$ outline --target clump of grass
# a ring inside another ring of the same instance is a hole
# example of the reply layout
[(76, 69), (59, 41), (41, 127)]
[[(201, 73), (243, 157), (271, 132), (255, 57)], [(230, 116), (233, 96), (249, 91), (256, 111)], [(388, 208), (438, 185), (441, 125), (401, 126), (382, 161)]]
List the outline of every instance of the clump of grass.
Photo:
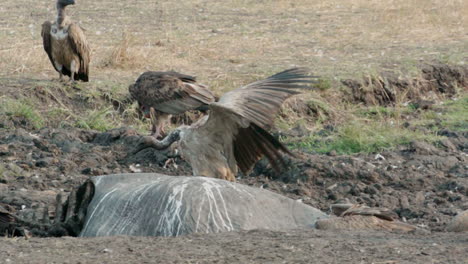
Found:
[(318, 79), (317, 83), (314, 84), (314, 87), (320, 89), (318, 90), (324, 91), (329, 89), (332, 88), (332, 83), (329, 79), (321, 78), (319, 79)]
[(377, 119), (394, 118), (398, 118), (395, 108), (390, 107), (378, 106), (370, 106), (372, 107), (360, 108), (354, 113), (359, 117), (360, 117), (372, 119)]
[(55, 107), (50, 109), (46, 112), (45, 117), (47, 121), (48, 126), (52, 126), (63, 127), (69, 126), (74, 122), (69, 120), (73, 120), (74, 115), (69, 109), (60, 107)]
[(99, 110), (94, 110), (87, 113), (86, 116), (81, 119), (79, 119), (75, 122), (75, 126), (80, 128), (87, 129), (91, 129), (101, 131), (105, 131), (114, 128), (118, 125), (114, 116), (114, 112), (111, 107)]
[(324, 137), (314, 134), (305, 140), (289, 144), (294, 148), (296, 148), (317, 153), (327, 153), (334, 151), (338, 154), (369, 153), (392, 149), (400, 145), (408, 144), (412, 141), (417, 140), (421, 140), (429, 142), (435, 142), (441, 138), (434, 134), (427, 134), (397, 126), (390, 123), (374, 122), (353, 121), (338, 128), (337, 131), (330, 132), (329, 137)]
[(468, 132), (468, 94), (456, 100), (451, 100), (446, 102), (432, 110), (428, 110), (421, 113), (418, 120), (414, 122), (414, 125), (419, 126), (427, 127), (436, 132), (442, 129), (461, 132)]
[(139, 66), (139, 62), (145, 57), (131, 50), (131, 47), (134, 46), (132, 36), (125, 32), (123, 32), (121, 41), (113, 48), (109, 56), (102, 61), (102, 66), (106, 67), (117, 68), (125, 68)]
[(1, 103), (0, 112), (1, 113), (13, 119), (21, 118), (30, 124), (36, 129), (41, 129), (44, 125), (44, 121), (42, 117), (34, 107), (32, 103), (27, 100), (23, 99), (19, 100), (10, 99), (6, 99)]
[(441, 121), (441, 128), (444, 128), (457, 131), (464, 132), (468, 132), (468, 95), (457, 100), (449, 102), (444, 104), (444, 107), (446, 107), (446, 111), (441, 113), (440, 117)]

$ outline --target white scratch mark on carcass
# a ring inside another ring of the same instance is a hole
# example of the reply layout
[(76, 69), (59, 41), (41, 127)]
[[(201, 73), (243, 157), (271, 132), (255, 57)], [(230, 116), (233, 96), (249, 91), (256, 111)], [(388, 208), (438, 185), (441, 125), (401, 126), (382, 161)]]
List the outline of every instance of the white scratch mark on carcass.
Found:
[(182, 225), (182, 220), (180, 215), (183, 203), (184, 192), (187, 187), (187, 180), (183, 180), (181, 184), (172, 187), (172, 192), (167, 197), (166, 205), (162, 211), (162, 213), (156, 229), (160, 230), (166, 235), (178, 236), (180, 233), (180, 229)]
[[(211, 215), (213, 222), (217, 228), (216, 232), (227, 230), (225, 231), (231, 231), (234, 229), (228, 212), (226, 207), (226, 203), (222, 194), (221, 193), (220, 188), (221, 186), (211, 179), (207, 178), (203, 184), (202, 182), (202, 186), (208, 198), (208, 201), (210, 205), (210, 211), (209, 215)], [(224, 217), (221, 212), (217, 202), (218, 198), (223, 206), (224, 212)], [(219, 226), (216, 220), (216, 214), (221, 223), (221, 226), (225, 229), (222, 230)], [(218, 194), (217, 198), (213, 190), (214, 188)], [(214, 206), (215, 212), (213, 212), (212, 207), (212, 203)]]

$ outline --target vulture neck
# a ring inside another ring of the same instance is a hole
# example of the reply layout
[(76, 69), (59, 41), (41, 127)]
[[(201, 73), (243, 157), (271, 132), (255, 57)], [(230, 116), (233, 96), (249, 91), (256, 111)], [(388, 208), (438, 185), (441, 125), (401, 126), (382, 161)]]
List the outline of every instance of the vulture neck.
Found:
[(66, 14), (66, 7), (59, 3), (57, 3), (57, 8), (58, 12), (57, 19), (57, 25), (61, 28), (65, 26), (66, 18), (68, 18)]

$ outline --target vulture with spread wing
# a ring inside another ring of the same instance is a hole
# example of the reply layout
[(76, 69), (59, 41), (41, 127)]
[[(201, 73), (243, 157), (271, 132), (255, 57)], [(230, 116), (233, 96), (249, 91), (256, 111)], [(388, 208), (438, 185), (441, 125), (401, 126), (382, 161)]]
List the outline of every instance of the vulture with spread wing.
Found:
[(151, 117), (153, 124), (152, 133), (157, 138), (163, 136), (165, 123), (169, 120), (171, 115), (181, 114), (190, 110), (208, 110), (207, 105), (215, 101), (215, 96), (205, 85), (197, 83), (195, 77), (172, 71), (170, 72), (161, 72), (149, 71), (144, 73), (138, 78), (134, 84), (129, 86), (129, 91), (132, 97), (139, 102), (140, 108), (146, 117)]
[(54, 23), (47, 21), (42, 24), (42, 30), (41, 34), (43, 39), (43, 46), (54, 68), (59, 74), (61, 81), (63, 78), (63, 74), (69, 76), (71, 81), (80, 80), (88, 83), (89, 77), (90, 48), (83, 32), (79, 25), (73, 23), (67, 15), (65, 10), (66, 6), (75, 4), (75, 0), (58, 0), (57, 3), (58, 16)]
[(162, 149), (167, 147), (174, 141), (179, 140), (179, 146), (182, 156), (191, 164), (194, 175), (218, 178), (234, 181), (237, 174), (238, 168), (246, 175), (250, 172), (256, 162), (265, 155), (274, 168), (278, 170), (283, 165), (281, 152), (291, 154), (287, 148), (266, 130), (272, 123), (283, 102), (292, 95), (298, 94), (297, 88), (310, 88), (309, 84), (314, 82), (313, 77), (309, 75), (309, 70), (305, 68), (294, 68), (276, 74), (266, 79), (255, 82), (229, 92), (223, 95), (218, 102), (209, 103), (210, 113), (190, 126), (182, 126), (173, 131), (162, 142), (150, 137), (145, 137), (137, 151), (147, 147)]

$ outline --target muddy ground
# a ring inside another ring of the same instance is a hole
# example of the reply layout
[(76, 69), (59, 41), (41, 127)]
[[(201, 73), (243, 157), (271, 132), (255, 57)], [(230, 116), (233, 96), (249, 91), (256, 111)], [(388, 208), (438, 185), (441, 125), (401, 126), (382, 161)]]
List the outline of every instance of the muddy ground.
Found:
[[(462, 263), (468, 258), (466, 234), (456, 234), (444, 232), (446, 225), (458, 212), (468, 209), (467, 146), (467, 135), (459, 132), (441, 131), (447, 138), (440, 143), (438, 147), (422, 142), (414, 142), (397, 150), (366, 155), (321, 155), (296, 152), (296, 158), (287, 158), (288, 169), (279, 176), (264, 162), (259, 162), (250, 176), (239, 175), (239, 182), (273, 191), (329, 212), (330, 205), (344, 198), (371, 206), (391, 208), (402, 220), (428, 230), (431, 234), (396, 234), (364, 231), (344, 232), (301, 230), (282, 232), (258, 231), (221, 234), (197, 235), (175, 238), (135, 238), (131, 237), (83, 239), (69, 238), (3, 238), (0, 253), (5, 262), (18, 263), (85, 263), (96, 261), (105, 263), (154, 262), (222, 263), (271, 262), (280, 263), (317, 261), (321, 263), (337, 263), (341, 261), (387, 263)], [(104, 133), (73, 128), (31, 130), (19, 128), (14, 130), (3, 129), (0, 138), (0, 203), (6, 204), (20, 216), (27, 218), (46, 207), (53, 218), (55, 196), (60, 192), (65, 194), (91, 176), (135, 171), (158, 172), (173, 175), (191, 175), (190, 166), (179, 157), (174, 157), (175, 162), (165, 166), (166, 161), (173, 156), (173, 151), (163, 152), (147, 149), (135, 154), (129, 154), (136, 146), (139, 136), (132, 128), (118, 128)]]
[[(186, 262), (191, 263), (240, 263), (257, 262), (278, 263), (301, 262), (339, 263), (344, 261), (370, 263), (466, 263), (468, 239), (466, 235), (445, 232), (447, 224), (457, 213), (468, 209), (468, 133), (443, 129), (436, 132), (445, 138), (435, 145), (420, 141), (389, 151), (368, 154), (338, 155), (333, 151), (327, 154), (318, 154), (294, 151), (295, 157), (285, 157), (287, 169), (278, 175), (265, 161), (258, 162), (251, 175), (237, 175), (240, 183), (270, 190), (328, 212), (331, 204), (347, 199), (351, 202), (392, 209), (403, 222), (415, 225), (426, 231), (409, 234), (386, 233), (373, 231), (340, 232), (311, 230), (296, 230), (284, 232), (256, 231), (219, 234), (199, 234), (175, 238), (144, 238), (138, 237), (98, 238), (5, 238), (1, 240), (0, 254), (2, 263), (87, 263), (91, 262), (122, 263)], [(68, 193), (89, 178), (97, 175), (134, 172), (156, 172), (171, 175), (191, 175), (191, 166), (175, 154), (176, 147), (166, 151), (147, 149), (133, 154), (141, 135), (133, 128), (123, 127), (101, 132), (70, 127), (34, 129), (28, 121), (16, 116), (9, 116), (0, 120), (0, 206), (25, 219), (33, 219), (47, 209), (50, 218), (54, 218), (56, 194), (62, 193), (66, 197)], [(378, 98), (381, 91), (390, 84), (388, 80), (373, 86), (373, 98)], [(356, 96), (355, 92), (363, 89), (350, 87), (355, 103), (373, 103), (362, 99), (370, 96)], [(427, 129), (413, 124), (419, 115), (407, 117), (407, 127), (420, 130)], [(301, 132), (294, 128), (280, 133), (289, 136), (300, 136)], [(334, 126), (326, 126), (320, 133), (326, 135)], [(466, 88), (465, 73), (458, 84)], [(388, 96), (381, 104), (392, 104), (392, 97)], [(430, 90), (441, 90), (441, 94), (451, 94), (438, 86)], [(416, 86), (408, 81), (405, 89)], [(428, 103), (415, 96), (415, 102)], [(424, 106), (417, 111), (424, 111)]]
[[(274, 191), (326, 211), (332, 203), (344, 199), (374, 207), (384, 207), (392, 209), (405, 221), (433, 231), (442, 231), (447, 223), (460, 211), (468, 209), (467, 146), (466, 134), (447, 131), (442, 131), (447, 137), (438, 148), (423, 142), (415, 142), (398, 150), (366, 155), (321, 155), (296, 152), (296, 158), (287, 158), (288, 170), (278, 175), (264, 162), (258, 163), (251, 176), (246, 177), (239, 174), (239, 182)], [(2, 174), (0, 181), (0, 202), (12, 206), (22, 214), (47, 206), (52, 213), (56, 194), (60, 192), (69, 192), (89, 177), (95, 175), (134, 172), (157, 172), (172, 175), (191, 175), (190, 166), (179, 157), (174, 157), (175, 163), (164, 164), (171, 156), (173, 151), (159, 151), (147, 149), (135, 154), (130, 154), (135, 147), (140, 137), (133, 129), (121, 128), (102, 133), (71, 128), (65, 129), (44, 129), (29, 132), (21, 128), (11, 131), (5, 131), (0, 137), (0, 154)]]
[(315, 230), (297, 230), (285, 232), (257, 231), (234, 232), (219, 234), (197, 234), (173, 238), (156, 237), (70, 238), (34, 238), (27, 240), (23, 238), (1, 239), (0, 255), (4, 263), (388, 263), (466, 263), (467, 256), (466, 247), (468, 240), (465, 234), (436, 233), (428, 235), (400, 234), (390, 233), (345, 231), (338, 233)]

